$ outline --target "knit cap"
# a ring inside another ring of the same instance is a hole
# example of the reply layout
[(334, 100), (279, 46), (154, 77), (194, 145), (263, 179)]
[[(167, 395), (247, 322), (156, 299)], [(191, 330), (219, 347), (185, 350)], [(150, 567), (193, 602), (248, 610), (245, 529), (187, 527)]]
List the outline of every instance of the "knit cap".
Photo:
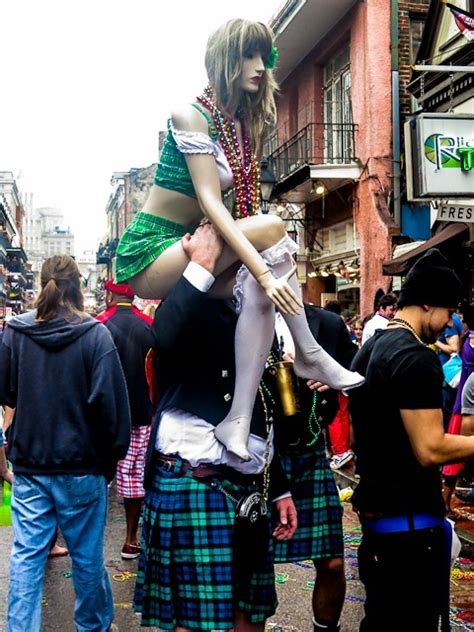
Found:
[(436, 307), (457, 307), (463, 296), (463, 289), (461, 281), (443, 254), (437, 248), (432, 248), (416, 261), (408, 273), (399, 295), (399, 304), (404, 306), (415, 305), (426, 305)]

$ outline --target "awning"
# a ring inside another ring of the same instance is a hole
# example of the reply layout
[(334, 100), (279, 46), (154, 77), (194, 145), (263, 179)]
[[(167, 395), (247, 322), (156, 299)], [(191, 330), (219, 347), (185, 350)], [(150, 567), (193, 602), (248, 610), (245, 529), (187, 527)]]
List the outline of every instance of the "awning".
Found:
[(442, 251), (444, 246), (452, 239), (459, 236), (470, 228), (464, 223), (457, 222), (445, 226), (442, 230), (419, 246), (389, 261), (383, 263), (383, 274), (392, 276), (405, 275), (416, 260), (431, 248), (439, 246)]

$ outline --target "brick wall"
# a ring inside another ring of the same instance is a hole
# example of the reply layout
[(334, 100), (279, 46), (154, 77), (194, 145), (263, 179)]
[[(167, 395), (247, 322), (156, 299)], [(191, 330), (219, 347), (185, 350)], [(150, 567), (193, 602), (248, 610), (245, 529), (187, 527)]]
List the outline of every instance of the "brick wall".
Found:
[(400, 82), (400, 111), (402, 119), (410, 112), (410, 95), (407, 89), (411, 76), (410, 64), (416, 60), (411, 59), (411, 49), (412, 45), (411, 34), (412, 30), (415, 37), (417, 36), (416, 29), (418, 20), (426, 15), (430, 4), (429, 0), (399, 0), (399, 53), (398, 57)]
[(124, 227), (130, 223), (136, 213), (142, 209), (148, 196), (150, 189), (153, 184), (156, 170), (156, 163), (145, 168), (131, 169), (125, 179), (125, 206)]

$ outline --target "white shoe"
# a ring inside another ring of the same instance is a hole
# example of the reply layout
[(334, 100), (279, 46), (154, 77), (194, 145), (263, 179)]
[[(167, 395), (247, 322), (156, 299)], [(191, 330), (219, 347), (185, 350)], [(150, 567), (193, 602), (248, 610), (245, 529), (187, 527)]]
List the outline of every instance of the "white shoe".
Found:
[(354, 458), (354, 454), (351, 449), (339, 455), (334, 455), (329, 463), (331, 470), (337, 470), (341, 468), (350, 461)]

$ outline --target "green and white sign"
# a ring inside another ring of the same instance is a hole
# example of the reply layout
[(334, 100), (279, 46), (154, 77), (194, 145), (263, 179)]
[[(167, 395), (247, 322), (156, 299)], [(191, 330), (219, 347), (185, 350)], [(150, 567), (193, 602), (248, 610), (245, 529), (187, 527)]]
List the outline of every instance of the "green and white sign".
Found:
[(464, 114), (444, 114), (424, 113), (410, 120), (407, 125), (410, 137), (411, 160), (407, 160), (407, 167), (412, 168), (412, 174), (406, 173), (408, 177), (412, 176), (414, 197), (420, 198), (446, 196), (453, 197), (474, 197), (474, 115)]

